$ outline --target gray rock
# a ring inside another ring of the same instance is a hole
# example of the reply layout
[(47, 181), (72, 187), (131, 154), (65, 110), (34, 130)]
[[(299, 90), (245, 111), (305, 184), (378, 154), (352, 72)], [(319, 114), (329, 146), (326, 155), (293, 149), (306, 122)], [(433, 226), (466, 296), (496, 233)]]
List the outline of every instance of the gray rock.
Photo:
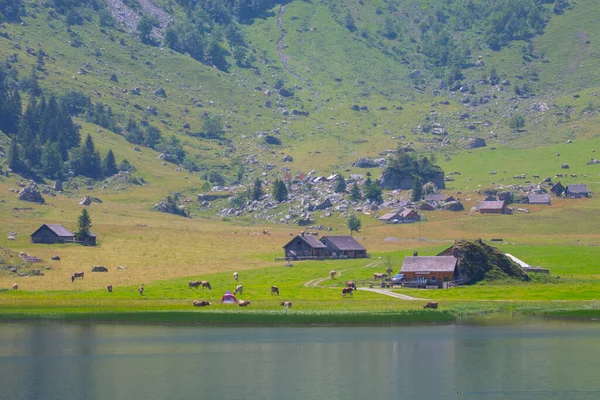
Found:
[(281, 145), (281, 143), (282, 143), (280, 138), (272, 135), (266, 135), (264, 139), (267, 144), (276, 145)]
[(478, 148), (487, 146), (486, 141), (482, 138), (474, 138), (470, 139), (466, 147), (468, 149)]
[(285, 155), (283, 159), (281, 160), (284, 162), (292, 162), (293, 160), (293, 158), (289, 155)]
[(158, 88), (154, 93), (155, 96), (157, 96), (165, 98), (167, 97), (165, 90), (162, 88)]
[(61, 180), (56, 180), (53, 185), (53, 189), (56, 191), (62, 191), (63, 189), (63, 184)]
[(110, 77), (110, 81), (117, 82), (118, 82), (118, 77), (114, 74), (113, 73)]
[(30, 181), (29, 185), (23, 188), (19, 192), (19, 200), (25, 201), (36, 202), (42, 204), (46, 203), (36, 184), (34, 181)]

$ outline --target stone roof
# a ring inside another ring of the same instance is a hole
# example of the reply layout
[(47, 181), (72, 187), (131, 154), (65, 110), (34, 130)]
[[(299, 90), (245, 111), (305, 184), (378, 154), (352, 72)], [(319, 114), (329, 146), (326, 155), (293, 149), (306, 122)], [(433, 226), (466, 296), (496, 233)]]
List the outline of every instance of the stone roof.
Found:
[(496, 210), (503, 209), (504, 207), (504, 201), (481, 201), (479, 205), (479, 209), (482, 210), (482, 209), (487, 210)]
[(403, 264), (400, 271), (401, 273), (410, 272), (452, 272), (456, 269), (457, 259), (453, 256), (412, 256), (408, 257), (405, 257)]
[(367, 249), (356, 241), (353, 237), (349, 236), (323, 236), (321, 240), (327, 239), (331, 244), (339, 250), (344, 251), (363, 251)]

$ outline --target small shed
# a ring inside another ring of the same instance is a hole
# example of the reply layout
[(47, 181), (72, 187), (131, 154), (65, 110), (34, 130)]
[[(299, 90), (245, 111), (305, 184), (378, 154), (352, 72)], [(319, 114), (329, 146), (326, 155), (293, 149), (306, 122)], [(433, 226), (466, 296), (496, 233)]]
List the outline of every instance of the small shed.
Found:
[(432, 211), (436, 209), (435, 205), (429, 202), (425, 202), (427, 201), (421, 203), (417, 206), (419, 210), (426, 211)]
[(558, 182), (552, 186), (550, 190), (553, 193), (557, 196), (560, 196), (565, 191), (565, 187), (560, 183), (562, 182)]
[(479, 212), (482, 214), (502, 214), (507, 213), (507, 208), (506, 210), (505, 202), (501, 200), (495, 201), (484, 201), (480, 202), (479, 207)]
[(321, 241), (327, 248), (326, 255), (331, 257), (354, 258), (364, 258), (368, 257), (366, 248), (359, 243), (351, 236), (322, 236)]
[(405, 208), (400, 214), (401, 219), (400, 222), (403, 223), (412, 223), (420, 221), (421, 217), (416, 210), (412, 209)]
[(291, 259), (314, 258), (324, 258), (327, 246), (320, 241), (315, 236), (302, 234), (295, 237), (283, 247), (285, 252), (285, 257)]
[(74, 242), (74, 234), (59, 224), (44, 224), (39, 228), (35, 232), (31, 234), (31, 243), (42, 243), (49, 244), (70, 242)]
[(550, 205), (551, 203), (551, 199), (549, 194), (531, 194), (527, 196), (528, 203), (531, 204), (541, 204)]
[(590, 193), (586, 185), (584, 184), (568, 184), (565, 191), (565, 196), (569, 198), (576, 198), (589, 197)]
[(378, 220), (391, 224), (400, 222), (401, 217), (398, 213), (394, 212), (390, 213), (387, 213), (378, 218)]
[(457, 259), (453, 256), (413, 256), (411, 257), (405, 257), (400, 273), (404, 274), (406, 280), (427, 279), (427, 284), (434, 285), (443, 286), (443, 282), (449, 282), (454, 280), (457, 264)]

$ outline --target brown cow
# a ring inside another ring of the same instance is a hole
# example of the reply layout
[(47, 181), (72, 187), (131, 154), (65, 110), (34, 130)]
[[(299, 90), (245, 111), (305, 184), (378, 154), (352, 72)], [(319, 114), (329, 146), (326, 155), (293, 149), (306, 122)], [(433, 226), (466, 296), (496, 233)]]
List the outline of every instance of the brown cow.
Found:
[(280, 294), (279, 291), (278, 287), (276, 286), (272, 286), (271, 289), (271, 295), (275, 294), (275, 292), (278, 296)]
[(429, 302), (422, 307), (424, 308), (433, 309), (437, 309), (438, 307), (438, 302)]
[(292, 306), (292, 302), (288, 301), (284, 301), (286, 302), (281, 302), (283, 303), (279, 304), (285, 308), (291, 308)]
[(246, 306), (251, 304), (252, 303), (248, 300), (238, 300), (238, 305), (241, 307), (246, 307)]
[(331, 270), (329, 274), (330, 278), (330, 279), (334, 279), (336, 275), (336, 271), (335, 270)]
[(193, 287), (197, 289), (201, 284), (201, 282), (199, 281), (189, 281), (188, 286), (188, 288), (192, 288)]
[(113, 286), (109, 284), (110, 285), (106, 285), (108, 286), (106, 287), (109, 293), (112, 293), (113, 289)]
[(384, 279), (388, 277), (388, 275), (384, 273), (374, 273), (373, 278), (374, 276), (374, 280), (379, 280)]
[(144, 287), (143, 286), (139, 286), (141, 287), (138, 287), (138, 292), (141, 294), (139, 295), (143, 295), (144, 291)]
[(212, 304), (207, 301), (202, 300), (202, 301), (197, 300), (193, 300), (193, 306), (196, 307), (203, 307), (211, 305)]
[(73, 274), (73, 278), (79, 278), (83, 279), (84, 277), (84, 271), (80, 271), (82, 272), (76, 272)]
[(342, 297), (346, 297), (346, 294), (349, 294), (351, 298), (352, 296), (353, 298), (353, 290), (355, 290), (351, 287), (346, 287), (342, 289)]
[(354, 290), (357, 290), (355, 283), (352, 281), (346, 281), (346, 287), (351, 288)]
[(237, 285), (234, 291), (234, 294), (239, 294), (237, 293), (242, 294), (243, 292), (243, 285)]
[(208, 281), (201, 281), (201, 284), (203, 289), (208, 288), (210, 291), (212, 288), (212, 287)]
[(17, 290), (18, 288), (18, 284), (14, 283), (12, 286), (12, 288), (13, 290)]

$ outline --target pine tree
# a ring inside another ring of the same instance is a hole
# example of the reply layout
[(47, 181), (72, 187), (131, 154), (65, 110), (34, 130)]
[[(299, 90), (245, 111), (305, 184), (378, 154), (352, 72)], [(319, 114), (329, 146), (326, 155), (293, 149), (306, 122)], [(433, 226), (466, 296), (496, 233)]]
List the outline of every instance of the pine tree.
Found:
[(105, 177), (109, 177), (115, 175), (118, 171), (116, 164), (115, 158), (112, 149), (109, 149), (109, 150), (105, 158), (103, 159), (102, 164), (102, 168), (103, 174)]
[(75, 234), (75, 239), (81, 242), (85, 245), (88, 240), (90, 236), (90, 230), (92, 226), (92, 221), (90, 216), (87, 210), (83, 208), (82, 212), (78, 218), (77, 228), (79, 228)]
[(250, 188), (248, 197), (252, 199), (253, 200), (260, 200), (264, 193), (262, 187), (262, 183), (260, 179), (256, 178), (252, 188)]
[(14, 172), (20, 172), (22, 165), (22, 160), (20, 159), (18, 145), (16, 140), (17, 139), (13, 137), (11, 141), (11, 146), (8, 153), (8, 165), (10, 169)]
[(276, 179), (273, 185), (273, 194), (272, 192), (273, 197), (276, 201), (281, 202), (287, 200), (288, 196), (288, 191), (286, 186), (284, 182), (278, 179)]
[(362, 199), (362, 195), (360, 190), (357, 184), (355, 183), (354, 183), (351, 188), (350, 193), (350, 199), (353, 201), (359, 201)]
[(347, 190), (347, 185), (344, 176), (341, 174), (337, 174), (335, 178), (335, 182), (334, 191), (337, 193), (343, 193)]
[(412, 192), (412, 198), (411, 198), (413, 202), (417, 202), (421, 200), (423, 196), (423, 180), (418, 176), (414, 176), (414, 180)]
[(63, 162), (62, 157), (60, 153), (58, 143), (54, 143), (49, 145), (44, 146), (42, 150), (41, 165), (42, 172), (45, 177), (52, 179), (62, 179), (63, 175), (62, 170), (63, 166)]

